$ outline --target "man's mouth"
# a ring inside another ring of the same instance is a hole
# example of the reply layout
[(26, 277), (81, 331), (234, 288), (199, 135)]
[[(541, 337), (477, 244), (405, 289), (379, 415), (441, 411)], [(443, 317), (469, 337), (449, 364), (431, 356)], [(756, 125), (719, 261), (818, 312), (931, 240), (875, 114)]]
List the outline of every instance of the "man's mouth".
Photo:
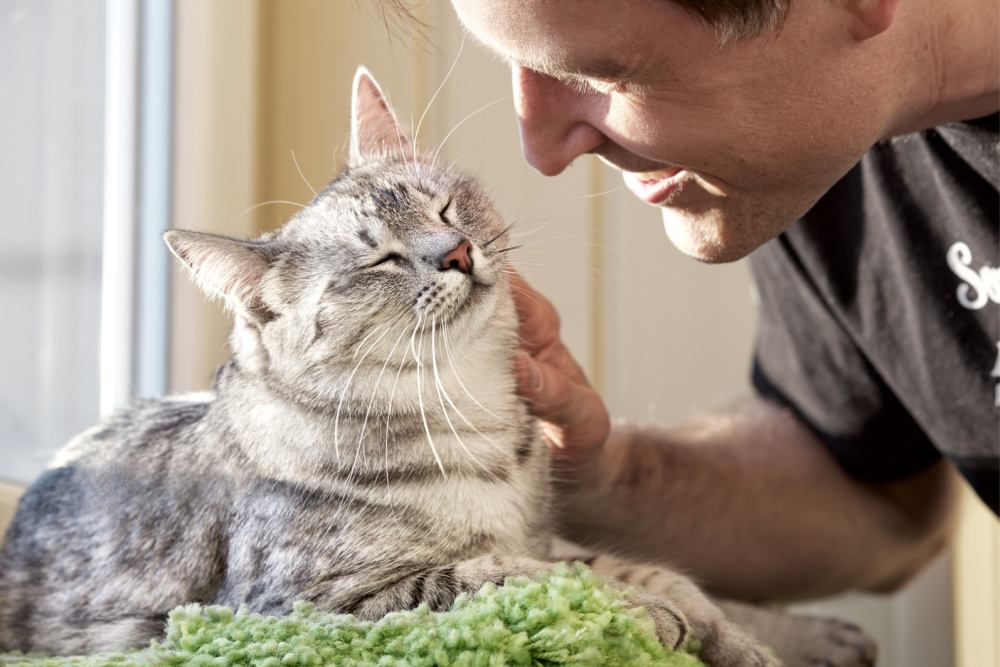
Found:
[(680, 186), (689, 174), (681, 167), (671, 167), (654, 171), (642, 172), (623, 171), (623, 179), (627, 187), (640, 199), (650, 204), (655, 205), (661, 204), (671, 196)]

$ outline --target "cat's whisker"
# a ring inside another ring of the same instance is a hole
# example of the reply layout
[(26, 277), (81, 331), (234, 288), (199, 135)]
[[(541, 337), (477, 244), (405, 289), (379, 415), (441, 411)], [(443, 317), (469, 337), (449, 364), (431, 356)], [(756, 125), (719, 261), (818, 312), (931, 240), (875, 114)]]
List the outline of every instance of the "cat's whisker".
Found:
[(512, 229), (516, 223), (516, 221), (514, 221), (505, 226), (500, 232), (480, 246), (484, 249), (486, 248)]
[(315, 197), (319, 196), (315, 188), (311, 184), (305, 176), (301, 167), (296, 157), (294, 150), (290, 150), (291, 156), (300, 177)]
[[(660, 265), (646, 257), (637, 257), (634, 251), (630, 251), (610, 244), (585, 240), (586, 233), (579, 234), (564, 234), (557, 236), (552, 236), (542, 239), (538, 239), (522, 244), (538, 247), (554, 244), (567, 245), (580, 245), (603, 250), (625, 259), (631, 264), (641, 266), (652, 271), (660, 270)], [(602, 270), (607, 273), (606, 269)]]
[[(393, 122), (393, 126), (396, 136), (400, 156), (403, 156), (403, 161), (407, 168), (410, 177), (416, 180), (417, 176), (415, 170), (411, 167), (410, 163), (406, 161), (405, 157), (407, 152), (405, 149), (402, 134), (398, 122)], [(388, 93), (385, 93), (386, 103), (390, 109), (395, 108)]]
[[(389, 474), (389, 432), (392, 409), (394, 402), (394, 398), (402, 370), (406, 360), (405, 350), (401, 356), (400, 362), (388, 400), (386, 412), (384, 444), (385, 460), (384, 466), (386, 483), (386, 494), (392, 509), (391, 488)], [(411, 338), (415, 335), (420, 323), (419, 320), (414, 326)]]
[[(420, 343), (416, 351), (416, 359), (417, 391), (418, 401), (421, 417), (427, 440), (435, 460), (441, 472), (443, 478), (447, 481), (447, 474), (433, 441), (427, 419), (426, 412), (423, 400), (423, 393), (421, 369), (423, 365), (420, 360), (419, 356), (422, 351), (423, 341), (423, 329), (421, 326), (421, 338)], [(411, 350), (413, 350), (413, 340), (411, 337)], [(419, 320), (423, 322), (423, 315)]]
[(443, 326), (442, 334), (446, 356), (448, 360), (450, 368), (459, 385), (469, 398), (481, 409), (485, 412), (498, 420), (502, 419), (477, 400), (475, 396), (471, 393), (464, 383), (452, 356), (447, 335), (447, 322)]
[[(520, 294), (538, 303), (541, 303), (540, 298), (535, 294), (521, 287), (511, 284), (511, 288)], [(502, 269), (503, 272), (511, 276), (521, 277), (520, 275), (516, 270), (512, 269)]]
[[(507, 248), (513, 249), (532, 248), (540, 247), (543, 243), (539, 240), (528, 240), (530, 241), (525, 241), (508, 246)], [(496, 252), (501, 252), (499, 251), (493, 251)]]
[[(593, 281), (594, 291), (599, 293), (607, 298), (616, 296), (608, 282), (605, 277), (617, 280), (623, 280), (621, 276), (605, 269), (599, 269), (595, 267), (564, 265), (560, 265), (560, 269), (578, 269), (582, 271), (589, 271), (592, 275), (588, 278)], [(539, 267), (543, 269), (550, 268), (552, 265), (520, 261), (518, 265), (533, 267)], [(525, 297), (541, 304), (538, 297), (523, 291), (523, 289), (516, 288)], [(621, 298), (629, 299), (632, 298), (631, 294)]]
[(371, 336), (375, 335), (381, 328), (376, 326), (371, 329), (355, 346), (354, 350), (352, 354), (352, 360), (356, 358), (361, 349)]
[[(438, 370), (435, 361), (435, 373), (439, 394), (439, 399), (443, 398), (458, 416), (481, 438), (489, 444), (494, 451), (502, 451), (502, 449), (494, 440), (483, 433), (472, 423), (468, 420), (464, 414), (455, 404), (445, 389), (438, 373)], [(442, 410), (446, 416), (448, 422), (463, 448), (469, 453), (470, 457), (493, 478), (496, 479), (495, 473), (482, 466), (466, 448), (452, 425), (451, 421), (447, 417), (447, 412), (442, 402)], [(433, 349), (434, 336), (432, 332), (432, 361), (434, 360)], [(445, 335), (442, 329), (442, 337)]]
[[(531, 220), (531, 222), (541, 223), (534, 227), (530, 228), (526, 228), (522, 227), (516, 234), (510, 236), (516, 240), (529, 236), (537, 234), (555, 223), (568, 220), (567, 216), (557, 216), (559, 217), (540, 218)], [(589, 233), (588, 229), (580, 233)]]
[(413, 157), (415, 163), (417, 159), (417, 146), (421, 127), (426, 116), (434, 102), (452, 75), (463, 53), (466, 37), (463, 32), (459, 48), (451, 65), (445, 76), (429, 100), (418, 122), (413, 135)]
[[(413, 358), (415, 363), (418, 368), (423, 365), (419, 357), (418, 351), (415, 347), (415, 337), (417, 332), (418, 331), (414, 330), (414, 334), (411, 338), (409, 342), (409, 346), (410, 352)], [(422, 314), (418, 319), (418, 328), (423, 319)]]
[[(602, 289), (609, 289), (605, 279), (613, 279), (623, 281), (627, 278), (619, 271), (602, 267), (594, 266), (579, 262), (561, 262), (558, 266), (558, 270), (562, 271), (571, 270), (589, 273), (593, 279), (601, 283)], [(549, 263), (537, 261), (532, 261), (519, 258), (517, 263), (519, 267), (531, 267), (541, 269), (556, 269), (555, 265)]]
[[(420, 182), (422, 175), (419, 162), (417, 158), (415, 139), (411, 139), (411, 144), (413, 148), (413, 152), (412, 157), (409, 161), (413, 168), (412, 173), (414, 182)], [(410, 117), (410, 138), (414, 137), (415, 132), (412, 114)], [(401, 152), (401, 159), (406, 163), (407, 161), (407, 156), (405, 152)]]
[(334, 421), (334, 445), (335, 455), (338, 461), (340, 457), (339, 442), (339, 421), (343, 404), (354, 377), (356, 373), (367, 357), (374, 348), (391, 329), (389, 326), (382, 328), (382, 333), (365, 351), (354, 367), (340, 391), (340, 395)]
[[(456, 353), (458, 357), (465, 361), (475, 365), (477, 362), (469, 357), (462, 348), (458, 348)], [(463, 389), (468, 396), (482, 409), (495, 417), (499, 418), (498, 416), (491, 412), (475, 399), (475, 397), (459, 382), (460, 386), (463, 386)], [(446, 352), (450, 351), (447, 338), (445, 342)], [(456, 369), (455, 374), (457, 379), (459, 376)], [(454, 367), (454, 363), (452, 363), (452, 367)], [(450, 356), (448, 361), (451, 361)]]
[[(479, 460), (469, 449), (459, 435), (453, 424), (446, 408), (444, 399), (448, 396), (443, 387), (436, 361), (436, 318), (432, 317), (431, 348), (432, 354), (431, 358), (436, 390), (443, 415), (448, 426), (462, 449), (469, 458), (473, 462), (491, 477), (494, 481), (498, 481), (496, 474), (483, 464)], [(465, 419), (449, 397), (448, 402), (463, 419)]]
[(432, 158), (431, 163), (436, 163), (438, 157), (445, 144), (448, 140), (463, 124), (476, 115), (487, 109), (508, 98), (510, 94), (505, 94), (482, 106), (467, 115), (456, 123), (446, 135), (439, 145)]
[(395, 352), (400, 342), (405, 334), (405, 328), (400, 333), (393, 345), (376, 379), (361, 427), (354, 459), (350, 470), (348, 474), (348, 480), (352, 479), (357, 461), (358, 463), (359, 453), (363, 456), (365, 447), (365, 436), (369, 419), (378, 391), (383, 376), (390, 359)]
[[(373, 327), (361, 340), (358, 344), (354, 346), (354, 351), (351, 355), (351, 359), (357, 359), (358, 355), (367, 340), (373, 336), (377, 332), (381, 330), (379, 327)], [(388, 328), (392, 328), (402, 319), (409, 314), (409, 311), (403, 310), (385, 325)]]
[(528, 214), (549, 203), (559, 194), (558, 190), (557, 192), (550, 193), (534, 204), (520, 213), (514, 216), (512, 224), (515, 224), (523, 220)]
[(232, 219), (235, 221), (239, 220), (253, 211), (264, 206), (279, 204), (297, 206), (303, 209), (307, 208), (307, 204), (288, 200), (268, 200), (254, 205), (244, 210)]
[(586, 200), (605, 196), (622, 190), (622, 187), (615, 187), (600, 192), (561, 198), (553, 200), (555, 193), (544, 198), (515, 217), (515, 222), (521, 221), (531, 212), (543, 207)]
[(602, 197), (622, 191), (623, 187), (617, 187), (611, 188), (595, 193), (591, 193), (584, 195), (569, 197), (554, 201), (550, 205), (580, 201)]
[(460, 160), (464, 158), (464, 154), (459, 156), (450, 162), (442, 173), (441, 178), (444, 178), (448, 176), (454, 167)]
[(491, 256), (503, 253), (510, 252), (517, 250), (523, 247), (526, 244), (518, 244), (520, 245), (510, 246), (501, 249), (495, 250), (491, 252)]

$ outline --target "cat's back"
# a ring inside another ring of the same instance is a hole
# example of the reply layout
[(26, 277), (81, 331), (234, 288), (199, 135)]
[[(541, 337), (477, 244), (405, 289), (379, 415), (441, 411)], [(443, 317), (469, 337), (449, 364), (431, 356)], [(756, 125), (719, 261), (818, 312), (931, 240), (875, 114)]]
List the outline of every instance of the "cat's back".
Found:
[[(212, 415), (212, 395), (190, 395), (138, 402), (74, 438), (57, 456), (55, 462), (26, 490), (0, 550), (0, 647), (9, 648), (18, 644), (3, 633), (17, 625), (17, 636), (41, 638), (46, 632), (45, 627), (72, 609), (77, 615), (114, 618), (128, 608), (144, 609), (157, 614), (175, 604), (209, 595), (218, 579), (219, 552), (224, 546), (225, 513), (233, 493), (233, 471), (239, 468), (224, 430)], [(163, 581), (154, 591), (141, 583), (150, 580)]]
[(235, 445), (228, 441), (226, 430), (213, 416), (214, 396), (206, 392), (136, 402), (76, 436), (57, 454), (52, 464), (25, 492), (4, 542), (4, 551), (9, 556), (15, 542), (30, 542), (29, 548), (36, 551), (46, 539), (46, 530), (55, 531), (65, 539), (82, 534), (99, 539), (101, 530), (115, 526), (128, 530), (144, 515), (178, 511), (184, 503), (215, 494), (230, 484), (219, 484), (219, 479), (239, 468)]
[(127, 407), (114, 413), (71, 439), (56, 455), (50, 468), (59, 468), (76, 464), (93, 465), (109, 462), (121, 463), (123, 459), (135, 462), (163, 456), (165, 451), (176, 449), (197, 455), (198, 436), (207, 428), (211, 428), (209, 414), (215, 402), (214, 394), (208, 391), (133, 402)]

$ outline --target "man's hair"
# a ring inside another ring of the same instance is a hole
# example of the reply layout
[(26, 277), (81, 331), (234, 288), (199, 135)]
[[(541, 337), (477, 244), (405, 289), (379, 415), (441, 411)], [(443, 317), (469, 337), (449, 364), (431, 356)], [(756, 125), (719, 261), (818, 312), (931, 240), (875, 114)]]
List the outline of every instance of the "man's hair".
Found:
[[(790, 0), (670, 0), (701, 19), (715, 30), (720, 44), (749, 39), (777, 30), (782, 24), (787, 14)], [(381, 0), (383, 17), (389, 25), (392, 17), (405, 20), (416, 21), (412, 8), (414, 0)]]
[(715, 30), (720, 44), (753, 38), (777, 30), (782, 24), (787, 14), (790, 0), (671, 0), (699, 18)]

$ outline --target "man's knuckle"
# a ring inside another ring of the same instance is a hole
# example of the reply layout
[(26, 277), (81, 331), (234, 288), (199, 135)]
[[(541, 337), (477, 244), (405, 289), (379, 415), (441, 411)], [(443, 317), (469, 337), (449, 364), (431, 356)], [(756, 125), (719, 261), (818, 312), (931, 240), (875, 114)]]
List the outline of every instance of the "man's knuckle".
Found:
[(561, 318), (557, 309), (551, 303), (546, 301), (548, 321), (553, 330), (557, 333), (560, 331), (561, 325)]

